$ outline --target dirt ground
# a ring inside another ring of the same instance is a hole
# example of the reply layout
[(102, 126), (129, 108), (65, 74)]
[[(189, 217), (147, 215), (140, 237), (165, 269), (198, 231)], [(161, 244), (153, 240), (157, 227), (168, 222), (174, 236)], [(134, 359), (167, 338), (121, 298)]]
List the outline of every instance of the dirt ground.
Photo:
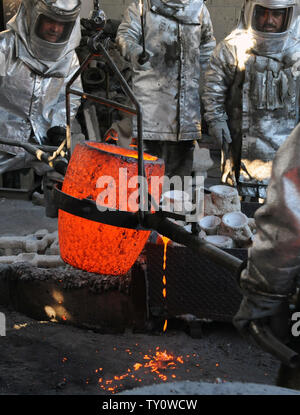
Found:
[[(0, 312), (4, 313), (6, 318), (6, 336), (0, 336), (0, 395), (111, 395), (141, 386), (178, 381), (201, 381), (217, 383), (237, 381), (271, 385), (275, 385), (279, 362), (256, 346), (241, 338), (231, 324), (217, 323), (203, 323), (203, 338), (193, 338), (186, 332), (170, 325), (166, 332), (134, 333), (129, 329), (123, 334), (103, 334), (69, 325), (35, 320), (0, 305)], [(57, 226), (56, 219), (45, 218), (43, 207), (34, 206), (29, 202), (0, 199), (0, 223), (1, 235), (25, 235), (43, 228), (53, 231)]]
[(16, 312), (0, 307), (0, 311), (6, 314), (6, 336), (0, 337), (0, 394), (61, 395), (93, 395), (114, 394), (121, 391), (152, 384), (186, 380), (194, 381), (223, 382), (239, 381), (274, 385), (279, 364), (268, 354), (241, 338), (230, 324), (206, 323), (203, 329), (203, 337), (196, 340), (181, 330), (171, 329), (164, 334), (136, 334), (129, 330), (120, 335), (105, 335), (63, 324), (36, 321)]

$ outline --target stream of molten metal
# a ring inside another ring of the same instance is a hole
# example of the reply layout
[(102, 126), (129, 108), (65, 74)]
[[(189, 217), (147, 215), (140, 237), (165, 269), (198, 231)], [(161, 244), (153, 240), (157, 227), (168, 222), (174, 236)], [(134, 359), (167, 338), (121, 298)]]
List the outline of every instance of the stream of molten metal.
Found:
[[(166, 304), (167, 290), (166, 285), (167, 283), (165, 274), (166, 266), (167, 250), (167, 246), (170, 240), (170, 239), (164, 236), (161, 236), (164, 245), (163, 262), (163, 269), (164, 273), (162, 281), (163, 281), (163, 290), (162, 290), (164, 302), (164, 306), (165, 310), (167, 306)], [(163, 332), (165, 332), (167, 328), (167, 322), (168, 324), (167, 318), (164, 323), (163, 330)]]

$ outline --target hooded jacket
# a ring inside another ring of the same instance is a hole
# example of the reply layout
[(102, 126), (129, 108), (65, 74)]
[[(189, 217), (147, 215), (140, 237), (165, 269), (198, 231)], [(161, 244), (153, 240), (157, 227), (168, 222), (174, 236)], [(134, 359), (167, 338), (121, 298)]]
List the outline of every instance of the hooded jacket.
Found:
[(300, 43), (299, 20), (295, 21), (286, 38), (279, 53), (268, 52), (268, 40), (257, 48), (257, 42), (246, 29), (241, 19), (239, 26), (217, 46), (211, 58), (205, 77), (203, 100), (205, 111), (204, 116), (208, 124), (227, 120), (232, 139), (231, 149), (233, 168), (233, 173), (229, 162), (225, 167), (222, 181), (233, 184), (232, 175), (234, 175), (241, 195), (250, 196), (266, 197), (266, 187), (271, 174), (272, 162), (278, 149), (299, 121), (299, 85)]
[[(50, 127), (60, 125), (65, 126), (66, 120), (65, 87), (68, 81), (79, 67), (79, 63), (74, 49), (80, 42), (80, 24), (78, 16), (69, 44), (60, 60), (56, 61), (41, 61), (35, 57), (30, 47), (27, 36), (28, 32), (25, 7), (22, 3), (17, 13), (8, 23), (8, 30), (0, 33), (0, 109), (1, 137), (26, 142), (30, 139), (41, 144), (46, 136), (47, 131)], [(19, 159), (24, 153), (23, 149), (10, 146), (0, 145), (0, 173), (16, 168), (20, 168)], [(74, 119), (81, 100), (77, 96), (71, 95), (71, 115)], [(76, 80), (74, 87), (81, 90), (81, 80)], [(15, 165), (11, 159), (13, 155), (18, 155)]]
[[(207, 65), (210, 55), (216, 45), (209, 13), (202, 0), (143, 0), (146, 51), (150, 54), (150, 60), (144, 65), (140, 66), (137, 62), (138, 55), (142, 52), (142, 34), (139, 1), (134, 1), (128, 8), (117, 34), (117, 42), (123, 56), (132, 62), (133, 68), (133, 91), (142, 108), (143, 114), (143, 140), (149, 140), (170, 141), (193, 140), (201, 137), (200, 89), (200, 77)], [(136, 134), (136, 126), (133, 133)]]

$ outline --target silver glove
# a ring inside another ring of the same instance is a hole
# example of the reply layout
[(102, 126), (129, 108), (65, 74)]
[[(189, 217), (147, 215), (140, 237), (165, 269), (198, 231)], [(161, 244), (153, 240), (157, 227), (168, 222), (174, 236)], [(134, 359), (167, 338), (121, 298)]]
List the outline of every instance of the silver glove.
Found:
[[(141, 46), (137, 46), (131, 53), (131, 62), (134, 69), (139, 70), (149, 70), (151, 67), (150, 59), (142, 65), (139, 62), (139, 58), (143, 51), (143, 47)], [(150, 56), (152, 55), (147, 51)]]
[(222, 148), (224, 142), (227, 143), (231, 143), (232, 139), (231, 138), (230, 132), (226, 121), (217, 121), (209, 124), (209, 135), (214, 138), (217, 142), (220, 148)]

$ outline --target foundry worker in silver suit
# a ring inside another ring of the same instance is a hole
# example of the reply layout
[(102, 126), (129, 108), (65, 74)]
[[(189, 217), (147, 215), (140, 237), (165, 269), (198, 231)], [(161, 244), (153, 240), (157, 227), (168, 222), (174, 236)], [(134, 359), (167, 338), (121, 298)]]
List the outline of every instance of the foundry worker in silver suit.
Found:
[[(22, 142), (30, 142), (34, 144), (44, 144), (48, 131), (66, 126), (66, 115), (65, 92), (66, 85), (74, 73), (80, 66), (75, 52), (80, 40), (80, 0), (22, 0), (17, 13), (7, 24), (8, 30), (0, 32), (0, 138), (15, 140)], [(21, 148), (4, 145), (0, 145), (0, 174), (33, 166), (43, 165), (36, 161)], [(80, 98), (71, 95), (71, 116), (74, 117), (80, 104)], [(80, 80), (75, 83), (75, 88), (82, 89)]]
[[(116, 40), (124, 57), (131, 61), (133, 69), (132, 89), (142, 108), (143, 116), (143, 133), (144, 151), (163, 159), (165, 163), (165, 175), (169, 177), (176, 175), (182, 177), (191, 175), (195, 140), (201, 139), (200, 78), (206, 68), (210, 56), (215, 46), (215, 40), (210, 16), (203, 0), (144, 0), (140, 2), (136, 0), (127, 8), (122, 22), (119, 27)], [(139, 56), (143, 50), (142, 46), (141, 7), (139, 3), (143, 4), (143, 9), (145, 36), (145, 47), (150, 56), (148, 61), (143, 64), (139, 63)], [(137, 137), (137, 132), (134, 118), (133, 136)]]
[[(257, 230), (253, 244), (248, 253), (248, 260), (247, 267), (242, 271), (239, 281), (243, 296), (239, 311), (234, 318), (234, 324), (241, 332), (247, 334), (250, 321), (261, 322), (270, 327), (275, 335), (283, 341), (288, 341), (287, 334), (293, 339), (292, 323), (289, 327), (288, 315), (286, 305), (295, 302), (295, 294), (300, 286), (300, 152), (300, 123), (285, 141), (278, 151), (274, 159), (270, 181), (267, 190), (266, 203), (258, 209), (255, 215)], [(300, 354), (299, 337), (293, 340), (290, 345)], [(277, 324), (272, 324), (277, 318)], [(299, 306), (299, 293), (298, 295), (298, 308)], [(292, 370), (289, 375), (294, 375)], [(299, 325), (297, 336), (299, 336)]]
[(206, 73), (203, 100), (205, 108), (205, 118), (209, 126), (209, 133), (223, 150), (222, 171), (222, 181), (232, 185), (237, 184), (240, 194), (253, 200), (264, 199), (274, 157), (278, 149), (299, 121), (299, 80), (300, 38), (299, 7), (296, 0), (244, 0), (239, 26), (217, 46), (212, 56)]

